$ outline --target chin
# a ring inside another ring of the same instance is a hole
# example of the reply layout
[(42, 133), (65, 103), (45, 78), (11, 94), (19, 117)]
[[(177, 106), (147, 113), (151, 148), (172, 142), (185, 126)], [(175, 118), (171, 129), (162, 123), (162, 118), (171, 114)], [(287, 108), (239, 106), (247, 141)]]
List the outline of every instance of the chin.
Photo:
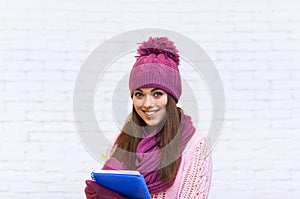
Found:
[(159, 122), (151, 121), (146, 121), (146, 124), (149, 126), (155, 126), (159, 124)]
[(155, 120), (149, 121), (150, 120), (145, 120), (145, 123), (149, 126), (154, 127), (152, 126), (164, 125), (165, 122), (163, 123), (162, 124), (163, 120), (161, 119), (157, 119), (159, 120)]

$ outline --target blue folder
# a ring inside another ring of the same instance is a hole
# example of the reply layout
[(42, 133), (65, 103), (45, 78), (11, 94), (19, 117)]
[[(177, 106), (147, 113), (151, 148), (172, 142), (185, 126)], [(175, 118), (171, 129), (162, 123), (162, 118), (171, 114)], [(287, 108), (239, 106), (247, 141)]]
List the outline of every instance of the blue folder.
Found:
[(102, 170), (98, 172), (92, 172), (91, 175), (92, 179), (102, 186), (112, 190), (128, 198), (133, 199), (151, 199), (151, 197), (143, 176), (138, 171), (118, 170)]

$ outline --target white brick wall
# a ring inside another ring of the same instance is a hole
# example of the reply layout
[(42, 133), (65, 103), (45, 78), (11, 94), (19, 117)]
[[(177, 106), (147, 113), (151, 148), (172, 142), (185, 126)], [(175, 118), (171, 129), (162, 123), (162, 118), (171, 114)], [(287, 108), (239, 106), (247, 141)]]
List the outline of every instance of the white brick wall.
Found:
[(217, 1), (170, 1), (98, 1), (94, 0), (82, 1), (54, 0), (50, 1), (28, 0), (1, 0), (0, 5), (0, 165), (0, 198), (9, 199), (72, 198), (84, 198), (84, 180), (88, 178), (90, 171), (101, 166), (85, 150), (80, 142), (73, 123), (72, 106), (72, 97), (76, 77), (83, 62), (92, 51), (106, 39), (128, 30), (149, 27), (170, 29), (185, 34), (202, 46), (213, 60), (223, 80), (226, 96), (227, 110), (226, 121), (221, 138), (213, 152), (213, 178), (210, 195), (211, 199), (231, 198), (256, 199), (278, 199), (285, 198), (296, 199), (300, 198), (300, 146), (300, 23), (300, 2), (293, 0), (282, 1), (271, 0), (237, 1), (233, 0)]

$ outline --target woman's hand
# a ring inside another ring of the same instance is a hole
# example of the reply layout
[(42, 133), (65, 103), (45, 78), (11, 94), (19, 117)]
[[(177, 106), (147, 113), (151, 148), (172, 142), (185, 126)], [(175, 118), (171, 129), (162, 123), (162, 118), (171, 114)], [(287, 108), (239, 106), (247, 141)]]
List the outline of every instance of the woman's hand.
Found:
[(126, 197), (122, 196), (116, 192), (113, 191), (102, 186), (91, 180), (86, 180), (86, 185), (85, 192), (87, 199), (126, 199)]

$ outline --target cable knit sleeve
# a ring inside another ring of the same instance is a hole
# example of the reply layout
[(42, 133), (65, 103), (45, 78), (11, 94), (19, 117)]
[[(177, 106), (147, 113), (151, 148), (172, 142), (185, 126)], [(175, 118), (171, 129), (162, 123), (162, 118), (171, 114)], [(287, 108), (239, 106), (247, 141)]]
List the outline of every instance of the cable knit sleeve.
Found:
[(209, 138), (202, 136), (196, 138), (190, 145), (190, 147), (183, 153), (182, 160), (175, 182), (173, 186), (167, 190), (163, 192), (158, 194), (152, 195), (152, 198), (165, 199), (173, 198), (180, 199), (207, 199), (208, 197), (211, 182), (212, 170), (212, 161), (211, 156)]
[(211, 182), (212, 168), (212, 162), (211, 157), (209, 140), (206, 138), (199, 141), (197, 141), (195, 146), (191, 148), (191, 149), (185, 158), (187, 158), (185, 162), (184, 169), (184, 174), (182, 177), (179, 191), (178, 198), (183, 199), (207, 199), (208, 197)]

